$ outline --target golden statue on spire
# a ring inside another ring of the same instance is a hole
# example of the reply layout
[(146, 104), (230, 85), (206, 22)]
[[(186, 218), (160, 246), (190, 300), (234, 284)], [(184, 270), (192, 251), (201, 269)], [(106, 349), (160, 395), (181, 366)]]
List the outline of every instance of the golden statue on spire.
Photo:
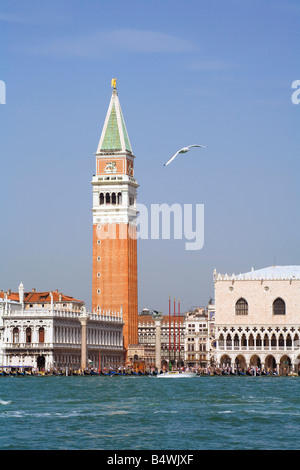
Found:
[(116, 78), (112, 78), (111, 83), (111, 88), (112, 86), (115, 90), (116, 88), (116, 81), (117, 79)]

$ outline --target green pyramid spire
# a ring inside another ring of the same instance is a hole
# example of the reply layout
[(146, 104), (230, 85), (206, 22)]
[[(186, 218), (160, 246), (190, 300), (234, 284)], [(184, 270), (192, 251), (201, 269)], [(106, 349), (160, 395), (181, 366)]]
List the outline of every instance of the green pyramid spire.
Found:
[(121, 142), (120, 137), (115, 106), (115, 104), (113, 104), (110, 114), (103, 140), (101, 147), (101, 150), (122, 150)]
[(112, 151), (132, 152), (130, 142), (127, 131), (118, 96), (116, 88), (114, 88), (105, 121), (100, 140), (98, 148), (97, 153)]

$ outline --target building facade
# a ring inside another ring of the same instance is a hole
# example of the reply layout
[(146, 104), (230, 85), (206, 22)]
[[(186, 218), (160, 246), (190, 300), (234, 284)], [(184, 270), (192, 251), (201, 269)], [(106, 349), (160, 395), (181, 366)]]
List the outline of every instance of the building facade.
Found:
[[(183, 363), (185, 355), (184, 351), (185, 343), (185, 318), (184, 314), (174, 316), (162, 315), (161, 318), (159, 333), (160, 332), (161, 360), (161, 364), (164, 368), (170, 364), (176, 364)], [(145, 356), (148, 365), (156, 366), (155, 350), (157, 329), (156, 328), (155, 320), (156, 316), (155, 314), (140, 314), (138, 326), (139, 344), (147, 350), (147, 359)]]
[(185, 355), (185, 365), (191, 367), (206, 367), (208, 362), (208, 330), (209, 324), (207, 310), (206, 308), (197, 307), (186, 313), (185, 320), (185, 345), (184, 349)]
[(136, 219), (137, 215), (136, 202), (138, 184), (134, 174), (134, 156), (132, 150), (121, 108), (115, 82), (114, 80), (112, 94), (102, 132), (96, 154), (96, 172), (92, 179), (93, 193), (93, 263), (92, 286), (92, 310), (95, 314), (101, 310), (110, 311), (116, 311), (122, 308), (124, 325), (123, 336), (125, 352), (130, 344), (138, 344), (138, 307)]
[[(0, 367), (39, 369), (44, 370), (63, 369), (76, 370), (91, 367), (114, 367), (123, 364), (123, 321), (121, 312), (99, 312), (99, 314), (92, 314), (85, 311), (84, 303), (59, 293), (55, 302), (56, 295), (49, 292), (40, 292), (24, 293), (22, 283), (19, 288), (19, 294), (8, 292), (0, 296)], [(30, 294), (34, 293), (34, 297)]]
[(281, 374), (293, 372), (298, 373), (300, 356), (300, 266), (272, 266), (267, 268), (261, 269), (238, 275), (225, 275), (214, 272), (215, 300), (215, 347), (213, 354), (216, 365), (221, 366), (229, 365), (233, 368), (244, 370), (253, 367), (263, 370), (275, 371)]

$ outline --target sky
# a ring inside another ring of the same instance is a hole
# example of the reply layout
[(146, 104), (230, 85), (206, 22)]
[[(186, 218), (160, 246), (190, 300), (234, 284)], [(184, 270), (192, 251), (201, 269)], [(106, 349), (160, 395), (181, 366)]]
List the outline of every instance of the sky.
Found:
[[(213, 271), (236, 274), (273, 265), (300, 265), (299, 232), (299, 160), (300, 152), (299, 131), (300, 105), (292, 102), (292, 83), (300, 78), (298, 45), (300, 33), (300, 4), (298, 0), (181, 0), (0, 0), (0, 81), (5, 84), (5, 101), (0, 93), (1, 219), (0, 250), (0, 289), (16, 291), (22, 280), (27, 291), (35, 288), (41, 291), (58, 289), (65, 294), (85, 301), (89, 310), (91, 304), (92, 258), (92, 176), (95, 172), (95, 155), (111, 95), (111, 78), (116, 77), (119, 97), (135, 159), (135, 176), (139, 183), (138, 202), (149, 208), (154, 204), (204, 205), (204, 244), (200, 250), (186, 250), (186, 239), (138, 239), (138, 283), (139, 309), (148, 308), (168, 312), (169, 296), (180, 299), (182, 312), (194, 306), (205, 306), (214, 295)], [(167, 167), (162, 166), (178, 149), (191, 144), (207, 145), (207, 149), (195, 149), (177, 158)]]

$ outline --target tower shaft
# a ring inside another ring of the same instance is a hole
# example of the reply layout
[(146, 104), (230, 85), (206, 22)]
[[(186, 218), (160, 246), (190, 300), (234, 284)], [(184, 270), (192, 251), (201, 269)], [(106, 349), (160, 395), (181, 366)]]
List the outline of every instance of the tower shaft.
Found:
[(96, 173), (92, 178), (93, 194), (93, 264), (92, 287), (92, 308), (95, 312), (108, 314), (113, 312), (122, 310), (124, 324), (123, 335), (124, 347), (126, 351), (129, 344), (138, 344), (138, 318), (137, 259), (136, 220), (137, 215), (136, 204), (136, 197), (138, 184), (134, 176), (134, 158), (121, 109), (116, 88), (114, 88), (96, 154)]

